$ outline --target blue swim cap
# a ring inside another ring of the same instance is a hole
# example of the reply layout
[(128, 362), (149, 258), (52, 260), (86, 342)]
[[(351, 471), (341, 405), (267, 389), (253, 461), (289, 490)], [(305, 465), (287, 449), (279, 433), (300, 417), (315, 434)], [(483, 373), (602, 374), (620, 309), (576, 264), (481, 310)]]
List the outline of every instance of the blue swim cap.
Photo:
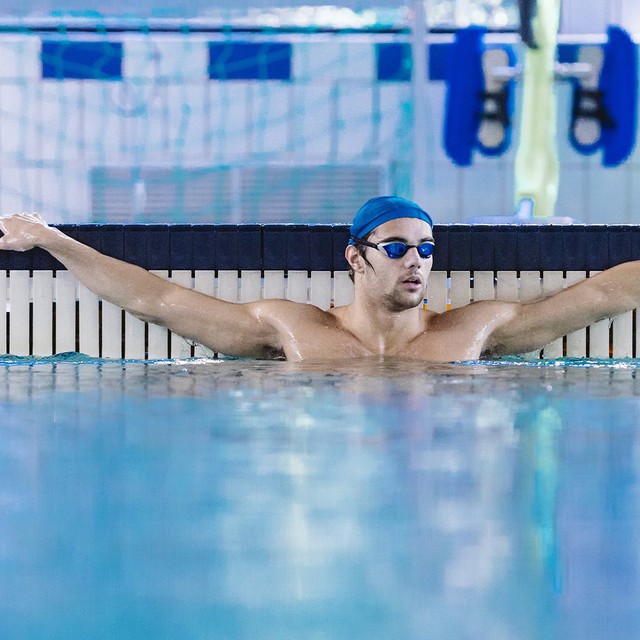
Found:
[[(368, 233), (385, 222), (399, 218), (417, 218), (423, 220), (433, 227), (432, 217), (415, 203), (400, 197), (392, 196), (380, 196), (368, 200), (359, 210), (355, 216), (350, 231), (351, 237), (362, 238)], [(354, 244), (351, 239), (348, 244)]]

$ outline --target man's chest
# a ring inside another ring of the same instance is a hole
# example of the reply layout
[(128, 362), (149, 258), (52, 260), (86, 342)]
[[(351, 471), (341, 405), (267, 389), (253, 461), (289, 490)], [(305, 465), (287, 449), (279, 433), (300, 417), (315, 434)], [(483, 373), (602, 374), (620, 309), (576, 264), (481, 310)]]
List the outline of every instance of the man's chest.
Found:
[(397, 335), (389, 336), (387, 340), (363, 340), (353, 333), (340, 327), (322, 326), (306, 326), (290, 332), (284, 336), (283, 344), (284, 352), (288, 360), (345, 359), (380, 355), (393, 356), (436, 362), (448, 362), (459, 360), (478, 359), (481, 355), (483, 341), (473, 334), (452, 328), (436, 329), (427, 330), (417, 336), (402, 337)]

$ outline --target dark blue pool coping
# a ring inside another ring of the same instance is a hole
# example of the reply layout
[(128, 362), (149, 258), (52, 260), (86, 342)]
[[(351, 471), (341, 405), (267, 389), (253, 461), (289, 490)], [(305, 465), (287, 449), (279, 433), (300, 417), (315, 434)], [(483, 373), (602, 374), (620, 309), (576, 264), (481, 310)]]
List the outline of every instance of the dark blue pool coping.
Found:
[[(344, 251), (349, 235), (347, 225), (293, 224), (188, 225), (184, 224), (88, 224), (70, 225), (64, 224), (55, 226), (72, 237), (106, 254), (149, 269), (171, 270), (274, 270), (347, 271)], [(439, 271), (508, 270), (573, 271), (600, 270), (640, 257), (640, 225), (475, 225), (454, 224), (434, 226), (436, 249), (433, 269)], [(65, 268), (43, 250), (37, 249), (24, 253), (0, 251), (0, 270), (59, 270)]]

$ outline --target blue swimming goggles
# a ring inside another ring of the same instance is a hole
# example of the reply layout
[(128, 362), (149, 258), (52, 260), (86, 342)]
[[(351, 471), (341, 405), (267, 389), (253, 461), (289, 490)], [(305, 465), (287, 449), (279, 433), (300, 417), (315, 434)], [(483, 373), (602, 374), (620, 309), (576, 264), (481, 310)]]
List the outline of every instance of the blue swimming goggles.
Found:
[(431, 257), (434, 251), (435, 245), (433, 241), (427, 241), (417, 245), (412, 245), (398, 241), (394, 241), (378, 243), (372, 243), (362, 239), (351, 236), (351, 243), (359, 245), (374, 248), (384, 252), (390, 259), (397, 259), (402, 257), (412, 248), (416, 248), (420, 257), (425, 259)]

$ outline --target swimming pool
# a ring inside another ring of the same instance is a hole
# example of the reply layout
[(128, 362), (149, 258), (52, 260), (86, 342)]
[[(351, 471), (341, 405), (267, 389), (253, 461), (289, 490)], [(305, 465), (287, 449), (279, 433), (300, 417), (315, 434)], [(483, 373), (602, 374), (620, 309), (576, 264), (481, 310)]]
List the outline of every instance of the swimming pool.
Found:
[(639, 542), (640, 392), (637, 360), (513, 362), (436, 365), (407, 361), (366, 359), (335, 365), (223, 360), (144, 362), (82, 360), (78, 355), (35, 361), (7, 357), (0, 366), (0, 636), (4, 638), (329, 638), (458, 638), (636, 638), (640, 614)]

